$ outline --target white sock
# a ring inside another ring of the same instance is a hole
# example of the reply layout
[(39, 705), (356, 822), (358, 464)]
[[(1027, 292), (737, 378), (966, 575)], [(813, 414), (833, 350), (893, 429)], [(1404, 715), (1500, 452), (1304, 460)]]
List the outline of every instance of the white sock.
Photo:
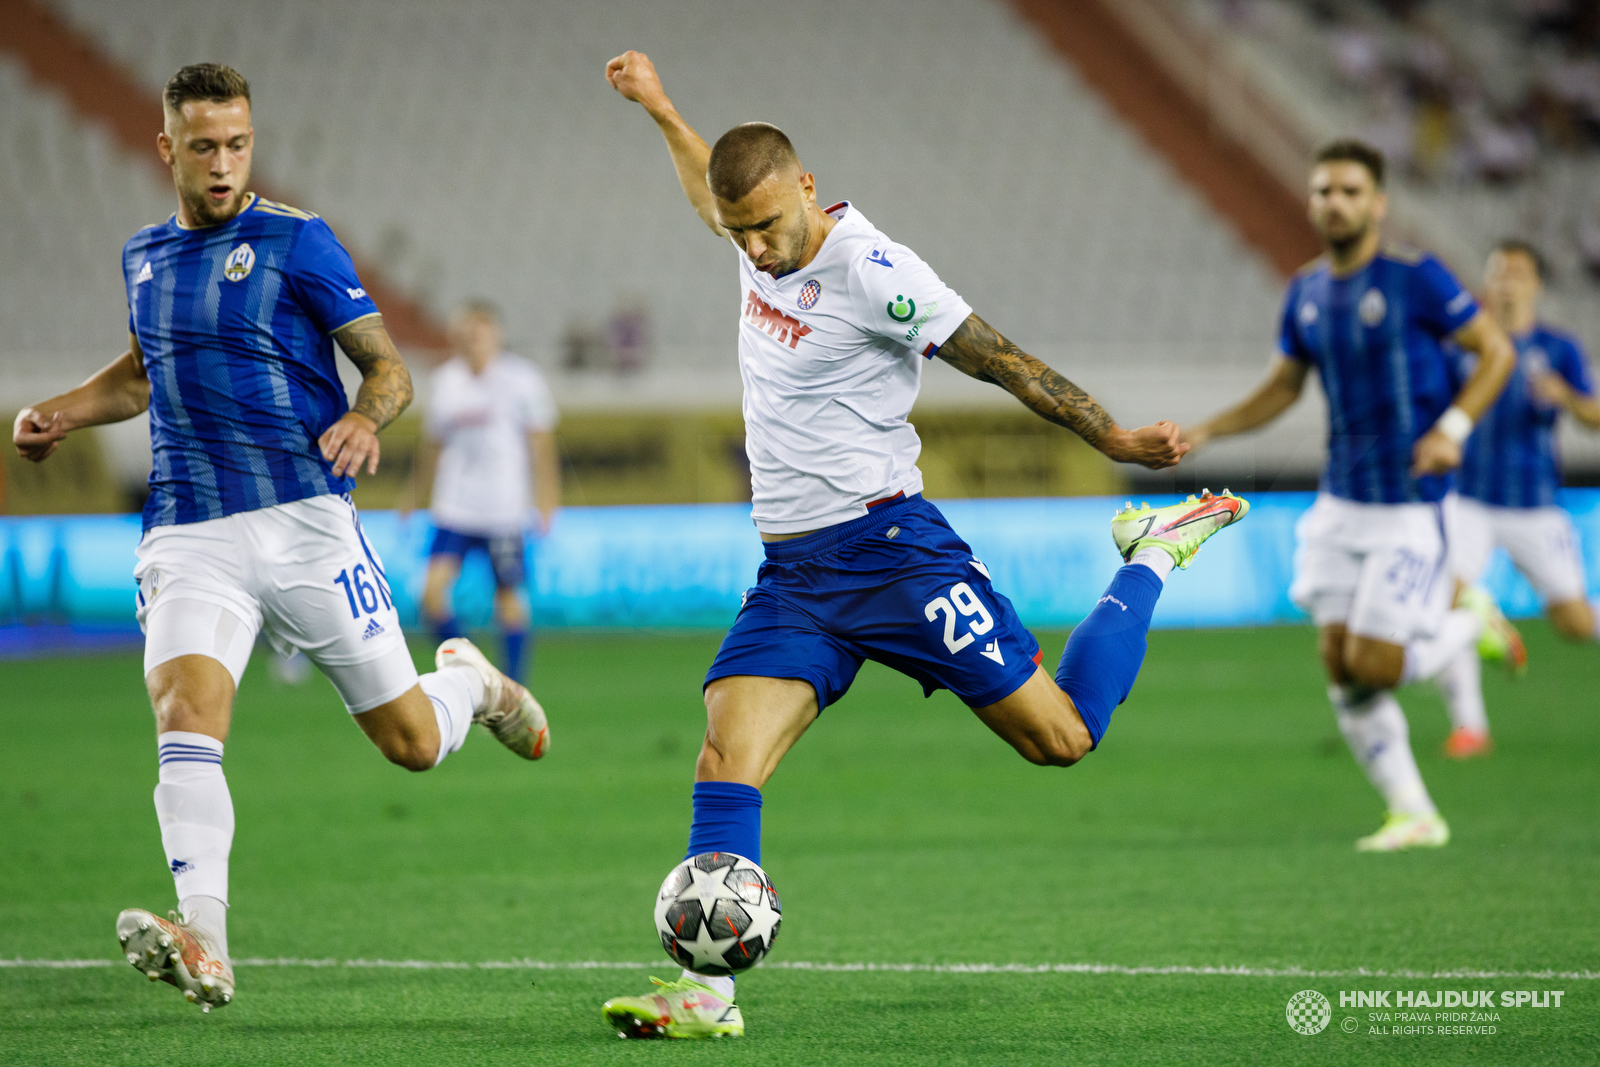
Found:
[(684, 968), (682, 977), (695, 981), (710, 988), (730, 1002), (734, 1001), (735, 979), (731, 976), (705, 976)]
[(180, 909), (185, 923), (197, 928), (211, 939), (216, 949), (224, 958), (229, 958), (226, 929), (226, 916), (228, 904), (214, 897), (203, 895), (195, 895), (181, 900)]
[(1401, 684), (1435, 677), (1461, 651), (1477, 640), (1482, 624), (1477, 615), (1467, 609), (1454, 609), (1447, 612), (1438, 629), (1431, 637), (1415, 640), (1405, 647)]
[(1437, 812), (1418, 771), (1410, 745), (1408, 723), (1391, 690), (1376, 691), (1355, 687), (1329, 686), (1329, 697), (1335, 708), (1339, 727), (1356, 759), (1373, 785), (1383, 797), (1389, 811), (1396, 814), (1429, 815)]
[(234, 826), (233, 805), (222, 767), (223, 744), (210, 736), (189, 732), (171, 731), (158, 734), (159, 781), (153, 793), (164, 848), (180, 902), (196, 896), (212, 897), (225, 906), (228, 898), (228, 869)]
[(1164, 582), (1175, 565), (1173, 557), (1163, 549), (1152, 547), (1145, 547), (1136, 551), (1129, 560), (1129, 564), (1140, 564), (1150, 569)]
[(1489, 728), (1481, 682), (1481, 662), (1475, 648), (1470, 647), (1457, 653), (1435, 679), (1444, 699), (1453, 728), (1463, 728), (1487, 735)]
[(480, 707), (485, 698), (485, 686), (475, 670), (463, 668), (446, 669), (419, 676), (419, 685), (433, 704), (440, 735), (440, 744), (435, 766), (442, 762), (447, 755), (459, 749), (464, 743), (476, 709)]

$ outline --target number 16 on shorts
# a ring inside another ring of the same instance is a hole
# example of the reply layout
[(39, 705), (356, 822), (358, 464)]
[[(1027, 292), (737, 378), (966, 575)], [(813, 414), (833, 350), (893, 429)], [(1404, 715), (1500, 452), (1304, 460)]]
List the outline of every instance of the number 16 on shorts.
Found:
[(378, 611), (380, 606), (387, 610), (392, 606), (381, 576), (374, 574), (371, 581), (368, 580), (366, 564), (358, 563), (353, 568), (342, 570), (334, 580), (333, 584), (342, 586), (348, 602), (352, 618), (357, 620), (362, 613), (370, 615)]
[[(989, 633), (994, 628), (994, 618), (968, 583), (962, 582), (951, 587), (947, 596), (937, 597), (926, 605), (924, 611), (927, 620), (936, 621), (943, 616), (943, 641), (953, 656), (974, 642), (977, 636)], [(973, 620), (967, 624), (967, 632), (958, 637), (956, 631), (958, 616)]]

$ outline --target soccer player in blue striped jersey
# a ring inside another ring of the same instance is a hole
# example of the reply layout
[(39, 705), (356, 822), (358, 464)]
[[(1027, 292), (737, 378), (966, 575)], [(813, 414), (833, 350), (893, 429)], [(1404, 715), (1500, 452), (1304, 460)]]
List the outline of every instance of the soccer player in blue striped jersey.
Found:
[[(1568, 414), (1590, 429), (1600, 429), (1600, 411), (1591, 370), (1578, 342), (1566, 333), (1541, 323), (1537, 317), (1545, 267), (1538, 249), (1523, 240), (1505, 240), (1488, 257), (1484, 280), (1485, 306), (1514, 340), (1518, 361), (1504, 391), (1466, 442), (1459, 487), (1460, 499), (1453, 529), (1452, 560), (1458, 579), (1469, 586), (1480, 580), (1495, 546), (1503, 547), (1542, 599), (1554, 628), (1570, 641), (1600, 640), (1576, 532), (1568, 515), (1555, 502), (1562, 478), (1556, 432), (1561, 415)], [(1455, 759), (1488, 753), (1489, 726), (1482, 698), (1479, 657), (1470, 650), (1457, 658), (1439, 679), (1453, 724), (1444, 752)], [(1458, 353), (1463, 374), (1476, 365), (1472, 353)]]
[[(1296, 402), (1314, 368), (1329, 402), (1328, 460), (1317, 501), (1298, 526), (1301, 544), (1292, 596), (1315, 620), (1335, 714), (1353, 754), (1387, 804), (1389, 815), (1380, 831), (1356, 842), (1361, 850), (1386, 851), (1447, 843), (1448, 831), (1421, 779), (1410, 746), (1407, 722), (1392, 690), (1402, 683), (1435, 676), (1478, 637), (1483, 621), (1470, 610), (1451, 609), (1455, 586), (1446, 560), (1446, 502), (1465, 438), (1502, 389), (1516, 357), (1507, 336), (1435, 258), (1383, 247), (1380, 230), (1386, 209), (1382, 154), (1358, 141), (1338, 141), (1319, 151), (1311, 176), (1309, 215), (1327, 251), (1290, 281), (1281, 321), (1279, 349), (1265, 383), (1237, 406), (1184, 432), (1191, 445), (1259, 428)], [(1461, 388), (1443, 346), (1447, 339), (1480, 357), (1471, 376)]]
[[(342, 246), (321, 218), (248, 192), (253, 140), (249, 86), (229, 67), (206, 64), (182, 68), (165, 86), (159, 152), (172, 171), (180, 206), (172, 219), (135, 234), (122, 254), (129, 308), (129, 349), (83, 385), (18, 413), (13, 438), (21, 456), (41, 462), (75, 429), (150, 414), (153, 466), (137, 565), (138, 617), (146, 635), (145, 675), (158, 726), (157, 815), (181, 911), (166, 919), (133, 907), (118, 916), (116, 931), (127, 960), (152, 980), (165, 980), (207, 1011), (235, 994), (225, 923), (234, 813), (221, 762), (234, 696), (259, 631), (280, 651), (298, 648), (327, 675), (357, 723), (389, 760), (413, 770), (428, 770), (461, 745), (475, 720), (526, 759), (542, 756), (549, 736), (542, 711), (524, 688), (499, 673), (464, 639), (443, 644), (436, 656), (437, 671), (419, 677), (405, 644), (381, 562), (367, 542), (349, 495), (357, 471), (377, 472), (379, 433), (412, 399), (410, 376)], [(354, 406), (349, 405), (334, 366), (334, 341), (363, 374)]]

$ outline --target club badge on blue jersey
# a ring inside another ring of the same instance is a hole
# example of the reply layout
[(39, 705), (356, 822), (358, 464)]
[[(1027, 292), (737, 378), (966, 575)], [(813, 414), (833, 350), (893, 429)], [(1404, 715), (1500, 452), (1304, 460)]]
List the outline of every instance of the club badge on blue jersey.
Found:
[(248, 277), (255, 263), (255, 254), (249, 243), (242, 243), (231, 251), (225, 261), (223, 271), (224, 275), (229, 281), (238, 282)]

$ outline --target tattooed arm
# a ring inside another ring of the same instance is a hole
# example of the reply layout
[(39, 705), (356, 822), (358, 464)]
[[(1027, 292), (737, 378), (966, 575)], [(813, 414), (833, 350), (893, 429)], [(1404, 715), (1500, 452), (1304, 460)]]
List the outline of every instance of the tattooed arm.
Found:
[(336, 476), (353, 475), (365, 464), (368, 475), (376, 473), (380, 451), (377, 433), (395, 419), (411, 401), (413, 392), (410, 375), (383, 324), (381, 315), (371, 314), (355, 320), (336, 331), (333, 336), (350, 361), (360, 370), (363, 380), (352, 409), (324, 432), (318, 442), (324, 458), (332, 463), (332, 473)]
[(1089, 394), (1003, 337), (974, 313), (970, 315), (938, 350), (939, 357), (967, 375), (1003, 387), (1042, 418), (1073, 431), (1092, 446), (1114, 460), (1160, 469), (1175, 465), (1189, 447), (1178, 442), (1178, 426), (1166, 421), (1134, 430), (1122, 429)]

